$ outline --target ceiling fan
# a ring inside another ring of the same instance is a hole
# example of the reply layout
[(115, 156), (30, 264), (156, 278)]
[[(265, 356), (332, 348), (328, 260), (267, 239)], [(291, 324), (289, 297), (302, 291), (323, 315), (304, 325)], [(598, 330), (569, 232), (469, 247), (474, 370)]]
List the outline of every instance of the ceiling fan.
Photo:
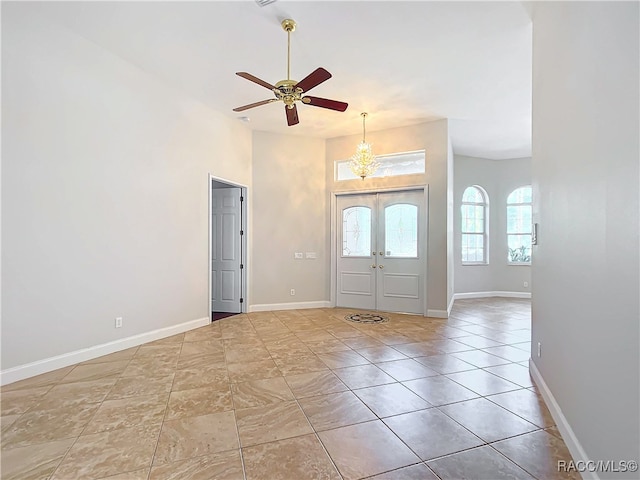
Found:
[(344, 102), (306, 95), (308, 91), (332, 77), (328, 71), (321, 67), (316, 69), (301, 81), (290, 80), (290, 33), (296, 29), (296, 22), (290, 19), (286, 19), (281, 22), (282, 28), (288, 33), (287, 79), (280, 81), (273, 85), (246, 72), (236, 72), (237, 75), (271, 90), (276, 97), (235, 108), (232, 111), (239, 112), (259, 106), (279, 101), (285, 103), (285, 111), (288, 125), (291, 126), (299, 123), (296, 104), (299, 101), (308, 105), (344, 112), (349, 105)]

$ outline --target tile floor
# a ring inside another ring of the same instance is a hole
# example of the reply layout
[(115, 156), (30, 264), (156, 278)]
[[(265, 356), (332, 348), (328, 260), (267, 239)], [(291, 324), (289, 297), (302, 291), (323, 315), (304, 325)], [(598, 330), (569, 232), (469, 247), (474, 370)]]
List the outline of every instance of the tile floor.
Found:
[(529, 376), (530, 302), (526, 299), (457, 300), (449, 320), (391, 314), (389, 323), (362, 325), (345, 321), (346, 308), (252, 313), (218, 320), (212, 325), (5, 386), (1, 393), (2, 479), (88, 479), (268, 479), (488, 479), (535, 479), (578, 478), (556, 472), (557, 460), (569, 460), (571, 456)]

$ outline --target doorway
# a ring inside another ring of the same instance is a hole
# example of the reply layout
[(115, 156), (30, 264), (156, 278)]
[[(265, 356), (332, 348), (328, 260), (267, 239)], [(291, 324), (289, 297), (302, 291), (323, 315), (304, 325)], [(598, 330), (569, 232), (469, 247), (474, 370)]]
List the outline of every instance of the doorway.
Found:
[(402, 191), (339, 195), (336, 200), (336, 234), (337, 239), (336, 262), (336, 306), (341, 307), (421, 314), (425, 313), (426, 247), (426, 214), (424, 189)]
[(246, 242), (245, 238), (246, 224), (246, 187), (241, 186), (223, 181), (210, 176), (210, 257), (210, 309), (212, 321), (232, 315), (245, 312), (246, 284)]

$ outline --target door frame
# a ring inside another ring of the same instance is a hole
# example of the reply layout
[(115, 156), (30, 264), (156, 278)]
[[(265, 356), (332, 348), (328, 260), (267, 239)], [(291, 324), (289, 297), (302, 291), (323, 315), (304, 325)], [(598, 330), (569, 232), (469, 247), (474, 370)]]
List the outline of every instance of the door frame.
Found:
[(424, 199), (424, 211), (422, 221), (424, 221), (424, 235), (425, 239), (424, 243), (421, 247), (421, 253), (424, 257), (424, 289), (423, 316), (427, 317), (428, 303), (428, 254), (429, 234), (428, 213), (429, 209), (428, 196), (429, 184), (401, 187), (340, 191), (335, 191), (331, 192), (330, 204), (330, 256), (331, 260), (330, 271), (330, 304), (332, 308), (336, 308), (337, 290), (337, 262), (338, 256), (337, 243), (338, 239), (337, 222), (337, 196), (357, 195), (413, 191), (418, 190), (423, 191)]
[(208, 173), (208, 188), (208, 251), (207, 255), (208, 261), (208, 315), (211, 323), (213, 321), (212, 314), (212, 248), (213, 244), (212, 233), (212, 210), (213, 196), (212, 192), (213, 188), (213, 181), (223, 183), (233, 187), (240, 188), (243, 199), (241, 203), (241, 229), (243, 233), (241, 240), (241, 256), (240, 260), (243, 267), (241, 270), (241, 287), (240, 295), (243, 300), (241, 304), (241, 313), (247, 313), (248, 297), (248, 292), (247, 285), (249, 256), (248, 249), (248, 236), (247, 232), (248, 216), (247, 186)]

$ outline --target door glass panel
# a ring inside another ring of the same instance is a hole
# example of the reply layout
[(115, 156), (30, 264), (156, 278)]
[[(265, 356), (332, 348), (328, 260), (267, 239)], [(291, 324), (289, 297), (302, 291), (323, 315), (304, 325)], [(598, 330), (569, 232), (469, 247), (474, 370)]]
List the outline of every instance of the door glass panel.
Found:
[(418, 224), (418, 207), (410, 204), (395, 204), (385, 208), (385, 256), (390, 257), (417, 258), (418, 242), (417, 236)]
[(342, 255), (346, 257), (367, 257), (371, 256), (371, 208), (362, 206), (355, 206), (343, 210)]

